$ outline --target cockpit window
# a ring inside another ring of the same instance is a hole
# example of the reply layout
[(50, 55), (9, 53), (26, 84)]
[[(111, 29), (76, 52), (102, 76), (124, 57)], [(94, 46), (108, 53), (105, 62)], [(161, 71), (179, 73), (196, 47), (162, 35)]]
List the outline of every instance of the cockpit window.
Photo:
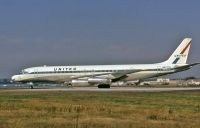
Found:
[(21, 73), (24, 74), (28, 74), (28, 72), (24, 70), (22, 70)]

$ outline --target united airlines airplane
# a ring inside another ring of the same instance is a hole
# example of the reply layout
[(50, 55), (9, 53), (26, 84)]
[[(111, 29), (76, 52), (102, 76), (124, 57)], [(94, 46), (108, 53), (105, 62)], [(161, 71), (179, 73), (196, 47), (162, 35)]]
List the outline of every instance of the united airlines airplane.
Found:
[(49, 66), (33, 67), (22, 70), (21, 74), (17, 75), (14, 75), (12, 78), (13, 81), (22, 82), (40, 82), (44, 81), (59, 82), (63, 82), (69, 85), (81, 84), (82, 85), (98, 85), (99, 88), (106, 87), (104, 88), (109, 88), (111, 83), (114, 82), (122, 80), (124, 81), (139, 80), (170, 74), (187, 70), (191, 68), (191, 67), (200, 63), (187, 64), (186, 62), (188, 57), (189, 50), (191, 45), (191, 38), (185, 38), (169, 58), (169, 59), (165, 61), (160, 63), (150, 64), (138, 64), (116, 65), (99, 65), (77, 66)]

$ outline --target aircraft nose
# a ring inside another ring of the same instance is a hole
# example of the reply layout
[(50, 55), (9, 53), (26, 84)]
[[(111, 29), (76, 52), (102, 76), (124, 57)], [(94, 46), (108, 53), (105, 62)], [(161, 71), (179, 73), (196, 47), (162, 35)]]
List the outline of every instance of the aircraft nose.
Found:
[(14, 81), (19, 81), (19, 76), (17, 75), (15, 75), (11, 77), (11, 80)]
[(11, 79), (13, 81), (15, 81), (16, 77), (17, 76), (12, 76)]

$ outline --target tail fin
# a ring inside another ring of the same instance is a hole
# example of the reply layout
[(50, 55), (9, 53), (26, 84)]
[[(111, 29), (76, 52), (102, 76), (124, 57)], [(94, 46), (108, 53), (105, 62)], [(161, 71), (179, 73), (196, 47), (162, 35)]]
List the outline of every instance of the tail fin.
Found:
[(172, 64), (186, 64), (188, 56), (188, 55), (190, 48), (192, 39), (190, 38), (185, 38), (173, 53), (168, 60), (163, 63)]

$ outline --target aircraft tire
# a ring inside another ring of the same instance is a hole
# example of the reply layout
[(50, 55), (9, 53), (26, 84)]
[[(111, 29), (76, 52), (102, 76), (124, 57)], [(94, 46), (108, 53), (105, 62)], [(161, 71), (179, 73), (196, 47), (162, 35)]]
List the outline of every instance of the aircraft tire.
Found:
[(100, 84), (99, 83), (98, 88), (110, 88), (110, 84)]

